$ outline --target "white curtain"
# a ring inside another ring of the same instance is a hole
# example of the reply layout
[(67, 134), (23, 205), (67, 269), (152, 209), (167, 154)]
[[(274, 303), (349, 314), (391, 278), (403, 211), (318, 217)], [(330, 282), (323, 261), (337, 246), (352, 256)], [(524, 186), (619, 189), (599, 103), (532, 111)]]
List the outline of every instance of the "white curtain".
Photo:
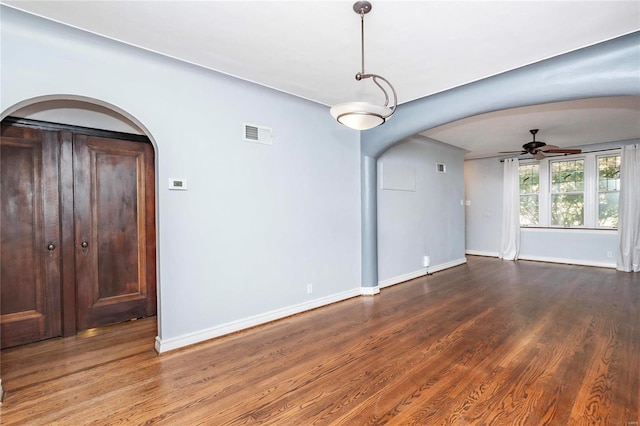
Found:
[(499, 257), (506, 260), (517, 260), (520, 248), (520, 199), (519, 176), (519, 162), (517, 158), (504, 160), (503, 184), (503, 200), (502, 233)]
[(623, 146), (621, 159), (618, 234), (618, 244), (617, 269), (626, 272), (640, 272), (640, 144)]

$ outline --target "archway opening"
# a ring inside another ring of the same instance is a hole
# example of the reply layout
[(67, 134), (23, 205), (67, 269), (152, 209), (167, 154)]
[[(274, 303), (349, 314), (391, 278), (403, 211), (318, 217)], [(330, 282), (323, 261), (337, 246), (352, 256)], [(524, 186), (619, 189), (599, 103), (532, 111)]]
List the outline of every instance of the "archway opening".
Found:
[[(54, 272), (44, 281), (60, 280), (52, 293), (62, 308), (52, 311), (57, 317), (59, 335), (70, 336), (77, 331), (127, 319), (148, 316), (156, 317), (156, 330), (160, 334), (159, 282), (156, 245), (157, 203), (157, 148), (152, 135), (138, 119), (117, 107), (95, 99), (66, 95), (52, 95), (25, 100), (1, 112), (3, 123), (22, 128), (20, 135), (39, 135), (40, 141), (32, 145), (44, 153), (33, 163), (43, 166), (33, 173), (35, 186), (43, 186), (36, 194), (40, 199), (33, 202), (34, 206), (42, 205), (42, 219), (35, 219), (33, 235), (46, 239), (47, 252), (34, 247), (36, 265), (42, 263), (44, 273)], [(98, 302), (91, 313), (82, 313), (79, 273), (87, 281), (107, 277), (106, 288), (98, 288)], [(107, 299), (120, 300), (120, 308), (105, 309)], [(110, 218), (99, 225), (92, 222), (96, 217)], [(88, 224), (84, 230), (80, 226), (86, 216)], [(126, 197), (133, 201), (134, 207), (129, 208)], [(123, 217), (121, 224), (114, 221), (115, 216)], [(79, 176), (88, 176), (86, 186)], [(121, 309), (120, 316), (114, 315), (114, 309)], [(41, 262), (38, 253), (47, 253)], [(104, 210), (107, 204), (112, 204), (111, 211)], [(41, 302), (42, 306), (50, 305), (55, 302)], [(17, 139), (5, 138), (16, 145)], [(84, 185), (87, 193), (78, 192)], [(95, 214), (98, 208), (104, 209), (101, 214)], [(144, 302), (133, 301), (144, 296)], [(78, 304), (69, 308), (70, 301)], [(3, 314), (7, 311), (3, 303)]]

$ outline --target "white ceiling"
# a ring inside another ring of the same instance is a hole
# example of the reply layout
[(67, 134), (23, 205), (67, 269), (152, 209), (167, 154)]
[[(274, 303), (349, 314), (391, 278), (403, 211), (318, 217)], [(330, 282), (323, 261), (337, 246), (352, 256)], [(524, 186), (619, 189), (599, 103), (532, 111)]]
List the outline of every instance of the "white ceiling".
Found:
[(529, 129), (539, 129), (536, 140), (566, 148), (640, 138), (640, 97), (622, 97), (595, 98), (517, 108), (479, 115), (437, 127), (421, 134), (467, 150), (466, 159), (495, 156), (500, 151), (519, 151), (524, 144), (533, 140)]
[[(356, 82), (353, 75), (360, 70), (360, 34), (359, 17), (352, 9), (352, 1), (1, 1), (7, 5), (117, 40), (328, 105), (354, 100), (380, 101), (378, 91), (364, 82)], [(403, 103), (635, 31), (640, 30), (640, 1), (372, 1), (373, 9), (365, 18), (366, 71), (382, 75), (393, 83)], [(528, 129), (541, 128), (540, 138), (554, 144), (564, 146), (640, 137), (640, 98), (610, 98), (601, 101), (566, 103), (507, 111), (469, 119), (427, 131), (425, 135), (470, 150), (468, 157), (476, 157), (517, 148), (530, 139)], [(606, 128), (615, 129), (614, 133), (604, 132)]]

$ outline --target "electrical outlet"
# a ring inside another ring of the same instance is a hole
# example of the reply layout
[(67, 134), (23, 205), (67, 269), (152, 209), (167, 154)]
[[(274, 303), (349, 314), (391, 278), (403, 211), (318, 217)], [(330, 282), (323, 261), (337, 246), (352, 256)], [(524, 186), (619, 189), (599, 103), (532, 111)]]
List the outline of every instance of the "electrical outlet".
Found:
[(612, 258), (613, 257), (613, 253), (609, 251), (608, 253), (607, 251), (607, 256), (608, 258)]
[(307, 284), (307, 294), (311, 294), (313, 291), (313, 284)]
[(430, 266), (430, 257), (428, 256), (424, 256), (423, 259), (423, 266), (426, 267)]

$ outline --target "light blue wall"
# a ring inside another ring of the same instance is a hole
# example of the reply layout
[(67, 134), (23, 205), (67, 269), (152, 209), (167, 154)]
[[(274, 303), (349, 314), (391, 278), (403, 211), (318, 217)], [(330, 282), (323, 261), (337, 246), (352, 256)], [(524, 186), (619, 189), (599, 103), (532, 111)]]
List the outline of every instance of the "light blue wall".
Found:
[[(407, 139), (385, 152), (378, 160), (378, 273), (380, 282), (398, 282), (408, 275), (424, 273), (423, 256), (429, 256), (431, 267), (465, 260), (464, 228), (464, 207), (460, 205), (464, 197), (463, 170), (464, 150), (418, 135)], [(382, 189), (383, 182), (394, 178), (394, 174), (400, 175), (407, 188), (411, 188), (410, 176), (414, 176), (415, 190), (402, 190), (402, 185), (392, 185), (393, 189)], [(436, 162), (446, 165), (446, 173), (436, 173)]]
[[(37, 18), (2, 6), (2, 74), (0, 108), (4, 117), (35, 98), (89, 99), (118, 110), (148, 132), (156, 147), (159, 308), (160, 339), (166, 341), (192, 335), (191, 341), (212, 336), (212, 329), (232, 331), (235, 325), (255, 323), (323, 298), (340, 297), (360, 287), (360, 231), (359, 134), (334, 122), (324, 106), (131, 47)], [(243, 122), (274, 128), (273, 146), (241, 142)], [(167, 182), (169, 178), (187, 178), (189, 191), (168, 191)], [(306, 293), (308, 283), (313, 284), (313, 294)]]
[(470, 204), (465, 208), (466, 240), (466, 249), (468, 253), (479, 253), (497, 256), (499, 251), (501, 234), (503, 170), (503, 164), (496, 158), (484, 158), (486, 159), (469, 160), (464, 162), (465, 197)]
[[(503, 165), (498, 158), (484, 158), (486, 159), (466, 160), (464, 166), (466, 199), (470, 201), (470, 205), (466, 207), (466, 250), (468, 254), (498, 256), (501, 234), (503, 169)], [(615, 268), (618, 240), (616, 231), (608, 230), (575, 230), (522, 228), (521, 239), (520, 259), (524, 259), (607, 267)], [(584, 151), (617, 148), (636, 141), (621, 141), (621, 142), (591, 145), (582, 147)]]
[[(566, 263), (615, 268), (617, 248), (618, 244), (616, 231), (604, 230), (578, 230), (570, 231), (559, 229), (521, 229), (521, 259)], [(611, 253), (612, 257), (608, 257), (606, 253)]]

